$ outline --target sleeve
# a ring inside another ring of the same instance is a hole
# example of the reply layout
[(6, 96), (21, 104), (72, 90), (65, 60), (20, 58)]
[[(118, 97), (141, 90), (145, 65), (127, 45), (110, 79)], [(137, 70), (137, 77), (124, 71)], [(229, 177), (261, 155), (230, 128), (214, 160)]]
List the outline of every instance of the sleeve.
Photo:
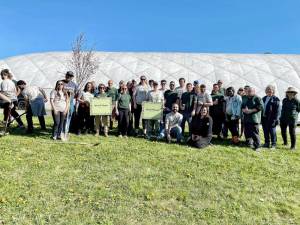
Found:
[(50, 94), (50, 99), (54, 99), (56, 94), (55, 92), (57, 91), (53, 90), (52, 90)]
[(210, 94), (206, 93), (206, 100), (208, 103), (212, 103), (212, 98)]
[(297, 101), (298, 105), (297, 103), (297, 108), (296, 110), (299, 114), (300, 110), (300, 101), (298, 99)]
[(257, 97), (257, 101), (256, 99), (257, 103), (257, 107), (256, 108), (258, 112), (262, 111), (264, 107), (262, 106), (264, 106), (263, 102), (261, 98)]

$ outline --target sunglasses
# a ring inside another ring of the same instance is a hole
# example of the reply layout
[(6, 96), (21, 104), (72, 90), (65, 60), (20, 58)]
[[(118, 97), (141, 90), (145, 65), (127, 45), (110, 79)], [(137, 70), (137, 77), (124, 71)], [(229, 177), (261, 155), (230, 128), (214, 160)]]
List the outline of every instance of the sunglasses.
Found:
[(295, 94), (297, 92), (289, 91), (285, 93), (291, 94)]
[(100, 89), (105, 89), (105, 87), (100, 87)]
[(65, 85), (62, 83), (58, 83), (58, 85)]

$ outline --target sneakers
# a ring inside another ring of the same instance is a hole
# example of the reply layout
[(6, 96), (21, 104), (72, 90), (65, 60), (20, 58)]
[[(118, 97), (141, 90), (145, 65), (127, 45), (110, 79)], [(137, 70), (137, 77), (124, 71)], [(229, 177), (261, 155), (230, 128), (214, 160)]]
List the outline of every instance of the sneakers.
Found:
[(123, 138), (122, 134), (119, 134), (118, 136), (119, 138)]

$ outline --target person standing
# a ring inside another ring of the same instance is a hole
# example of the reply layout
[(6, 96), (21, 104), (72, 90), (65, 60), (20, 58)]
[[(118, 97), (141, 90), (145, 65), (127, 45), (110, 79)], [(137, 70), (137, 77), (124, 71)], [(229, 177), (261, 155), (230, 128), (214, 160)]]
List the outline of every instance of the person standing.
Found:
[(225, 110), (225, 123), (227, 130), (228, 128), (231, 133), (232, 137), (232, 143), (235, 144), (239, 143), (239, 131), (238, 127), (239, 125), (239, 120), (241, 116), (241, 113), (242, 99), (240, 95), (235, 94), (235, 91), (233, 87), (230, 87), (226, 89), (226, 95), (225, 99), (226, 103)]
[(65, 118), (68, 112), (70, 104), (69, 101), (69, 96), (65, 90), (64, 89), (64, 81), (60, 80), (56, 82), (55, 89), (51, 91), (50, 96), (50, 102), (52, 109), (52, 114), (54, 122), (53, 131), (52, 136), (53, 140), (61, 139), (62, 141), (66, 140), (65, 136), (61, 134), (63, 133), (65, 128), (64, 124)]
[(184, 78), (180, 78), (179, 81), (179, 86), (175, 88), (176, 93), (177, 91), (178, 97), (180, 99), (183, 93), (187, 91), (186, 90), (185, 79)]
[(127, 91), (127, 86), (124, 84), (121, 88), (121, 90), (117, 97), (116, 102), (116, 114), (118, 117), (118, 129), (119, 137), (123, 137), (127, 138), (128, 132), (129, 123), (129, 119), (131, 108), (131, 98)]
[(193, 107), (192, 116), (195, 116), (193, 115), (198, 114), (203, 106), (207, 106), (209, 107), (213, 105), (212, 99), (211, 95), (206, 92), (206, 86), (203, 84), (199, 85), (201, 86), (197, 85), (195, 87), (195, 93), (193, 101), (194, 106)]
[(46, 115), (45, 104), (48, 101), (47, 96), (44, 90), (43, 89), (36, 86), (28, 86), (25, 81), (21, 80), (17, 81), (17, 85), (21, 91), (21, 92), (25, 99), (26, 105), (26, 111), (27, 129), (27, 133), (33, 133), (33, 128), (34, 130), (32, 118), (33, 116), (37, 116), (42, 130), (46, 130), (45, 118), (43, 117)]
[(93, 86), (91, 82), (87, 82), (85, 86), (83, 91), (79, 97), (78, 96), (78, 100), (79, 104), (78, 109), (79, 129), (77, 134), (79, 135), (83, 132), (81, 131), (85, 131), (86, 135), (90, 130), (90, 133), (93, 129), (94, 121), (94, 117), (92, 116), (90, 116), (90, 102), (93, 97), (94, 97), (94, 93)]
[(182, 134), (184, 135), (186, 121), (188, 123), (189, 129), (189, 134), (190, 132), (191, 113), (193, 109), (193, 92), (192, 94), (193, 87), (191, 83), (187, 83), (186, 88), (186, 92), (184, 92), (181, 96), (179, 106), (180, 104), (180, 112), (183, 116), (182, 123), (181, 122)]
[[(141, 116), (142, 110), (142, 104), (144, 100), (145, 102), (147, 98), (147, 94), (150, 89), (148, 85), (147, 86), (146, 78), (145, 76), (141, 76), (140, 79), (140, 84), (136, 87), (135, 92), (133, 96), (134, 108), (134, 122), (135, 134), (138, 134)], [(146, 129), (145, 122), (146, 121), (142, 120), (143, 134), (146, 135)]]
[(1, 77), (2, 81), (0, 87), (0, 92), (10, 99), (12, 103), (12, 105), (8, 102), (4, 103), (4, 121), (8, 121), (10, 118), (10, 116), (12, 116), (16, 119), (19, 128), (24, 128), (24, 125), (16, 109), (18, 105), (17, 94), (17, 88), (14, 82), (10, 79), (8, 78), (12, 76), (9, 71), (8, 69), (3, 69), (1, 72)]
[[(153, 83), (153, 90), (149, 91), (147, 95), (147, 101), (155, 103), (163, 103), (164, 101), (164, 96), (162, 92), (158, 88), (158, 84), (155, 80)], [(158, 137), (160, 128), (160, 120), (147, 120), (147, 138), (151, 140), (151, 136), (153, 133), (155, 137)]]
[(188, 145), (198, 148), (203, 148), (207, 147), (210, 143), (212, 138), (212, 134), (213, 120), (209, 115), (208, 107), (207, 106), (203, 106), (200, 112), (192, 117), (191, 126), (191, 137), (188, 142)]
[[(110, 121), (110, 116), (106, 115), (97, 115), (96, 117), (95, 115), (95, 120), (96, 132), (95, 136), (99, 136), (101, 126), (102, 127), (104, 128), (104, 136), (107, 137), (108, 137), (108, 128)], [(104, 84), (99, 84), (98, 89), (99, 92), (98, 93), (95, 97), (98, 98), (105, 98), (109, 97), (107, 92), (105, 92), (106, 88)]]
[(255, 151), (259, 151), (260, 146), (259, 125), (261, 122), (261, 112), (263, 109), (263, 103), (260, 97), (259, 97), (255, 94), (255, 90), (253, 87), (249, 87), (247, 95), (247, 99), (242, 103), (242, 113), (243, 111), (245, 130), (244, 130), (246, 138), (247, 137), (249, 137), (250, 145)]
[(218, 80), (217, 85), (218, 83), (219, 88), (219, 92), (223, 95), (225, 96), (226, 94), (226, 88), (223, 87), (223, 81), (222, 80)]
[(224, 95), (220, 92), (218, 84), (214, 84), (213, 87), (213, 89), (211, 93), (211, 96), (213, 104), (209, 109), (209, 113), (213, 120), (214, 121), (212, 129), (214, 135), (218, 135), (217, 136), (220, 140), (221, 136), (222, 126), (224, 124), (225, 120), (225, 112), (224, 114), (225, 102)]
[(163, 95), (165, 92), (166, 91), (168, 90), (166, 86), (167, 85), (167, 81), (165, 80), (161, 80), (160, 85), (161, 83), (161, 88), (158, 90), (162, 91)]
[[(70, 128), (71, 121), (73, 117), (74, 111), (75, 113), (76, 97), (77, 99), (79, 88), (78, 90), (78, 85), (73, 81), (74, 77), (74, 73), (71, 71), (67, 71), (66, 76), (65, 74), (65, 79), (63, 80), (64, 84), (64, 89), (67, 93), (69, 97), (69, 102), (70, 106), (68, 108), (69, 111), (68, 112), (65, 119), (65, 125), (64, 123), (65, 128), (64, 129), (65, 133), (64, 134), (66, 139), (68, 139), (68, 136)], [(73, 130), (76, 130), (75, 126)]]
[[(262, 115), (262, 126), (264, 133), (264, 138), (265, 142), (263, 146), (262, 147), (275, 149), (276, 147), (277, 138), (276, 131), (276, 127), (279, 123), (279, 119), (281, 108), (280, 102), (279, 98), (275, 96), (275, 87), (271, 85), (268, 85), (265, 90), (266, 95), (262, 98), (264, 105), (264, 109)], [(270, 144), (270, 138), (271, 140), (271, 147)]]
[(296, 89), (292, 87), (289, 87), (286, 92), (286, 96), (283, 100), (282, 104), (282, 108), (281, 112), (280, 121), (281, 132), (284, 144), (285, 145), (289, 144), (288, 143), (287, 138), (287, 127), (289, 127), (289, 130), (291, 142), (291, 150), (295, 150), (296, 148), (296, 125), (298, 120), (298, 116), (300, 111), (300, 102), (296, 97), (297, 93), (298, 93)]
[(165, 115), (171, 112), (172, 110), (172, 106), (174, 103), (178, 103), (178, 94), (175, 90), (175, 82), (173, 81), (171, 81), (169, 85), (170, 89), (165, 91), (164, 93), (165, 105), (164, 113)]
[(111, 97), (112, 99), (112, 116), (110, 118), (110, 129), (113, 129), (113, 122), (116, 118), (115, 111), (116, 111), (115, 106), (115, 102), (118, 94), (118, 90), (114, 87), (113, 86), (113, 80), (109, 80), (108, 82), (108, 86), (106, 88), (105, 92), (107, 93), (107, 97)]

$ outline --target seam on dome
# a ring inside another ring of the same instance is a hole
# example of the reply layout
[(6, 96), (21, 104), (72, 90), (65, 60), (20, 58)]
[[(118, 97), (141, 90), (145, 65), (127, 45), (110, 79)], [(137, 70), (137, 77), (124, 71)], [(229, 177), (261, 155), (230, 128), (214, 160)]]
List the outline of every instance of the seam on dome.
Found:
[[(283, 82), (289, 84), (290, 86), (290, 83), (289, 83), (281, 78), (282, 77), (279, 77), (274, 74), (272, 74), (262, 69), (256, 67), (252, 65), (247, 64), (249, 63), (240, 63), (242, 64), (243, 64), (258, 70), (260, 71), (268, 74), (275, 77)], [(232, 59), (227, 59), (235, 63), (239, 63), (241, 62), (236, 61)], [(215, 57), (219, 57), (217, 56), (212, 56)]]

